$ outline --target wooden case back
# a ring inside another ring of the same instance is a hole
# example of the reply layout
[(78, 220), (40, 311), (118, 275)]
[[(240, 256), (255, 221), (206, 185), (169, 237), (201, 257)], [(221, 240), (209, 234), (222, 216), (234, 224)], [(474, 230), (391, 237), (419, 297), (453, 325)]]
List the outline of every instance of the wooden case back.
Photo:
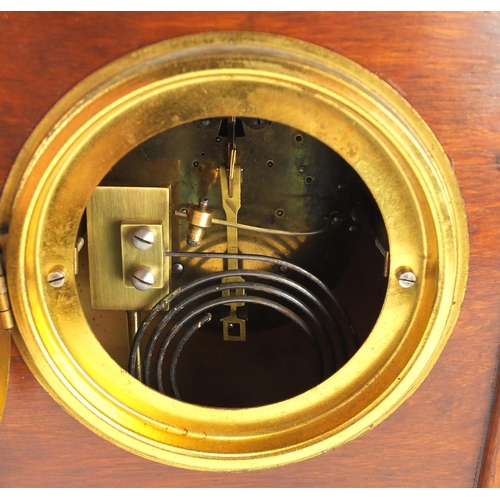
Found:
[(500, 14), (496, 13), (13, 13), (0, 13), (0, 185), (4, 184), (14, 159), (34, 127), (57, 100), (83, 78), (118, 57), (143, 46), (169, 38), (201, 32), (227, 30), (261, 31), (294, 37), (328, 48), (357, 62), (378, 75), (405, 97), (432, 129), (448, 155), (457, 176), (465, 202), (470, 235), (470, 272), (466, 295), (459, 321), (440, 359), (420, 388), (392, 415), (372, 431), (341, 448), (301, 463), (269, 470), (229, 474), (187, 471), (151, 462), (120, 449), (92, 433), (61, 409), (36, 381), (13, 346), (9, 390), (4, 417), (0, 427), (0, 486), (5, 487), (154, 487), (420, 487), (457, 487), (500, 486), (499, 431), (500, 412), (494, 401), (500, 339), (500, 195)]

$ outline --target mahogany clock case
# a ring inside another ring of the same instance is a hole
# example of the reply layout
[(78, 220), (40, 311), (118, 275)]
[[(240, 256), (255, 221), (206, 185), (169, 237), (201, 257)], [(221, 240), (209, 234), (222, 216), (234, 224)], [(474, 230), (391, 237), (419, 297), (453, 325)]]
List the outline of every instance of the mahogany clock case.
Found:
[(19, 150), (35, 126), (57, 100), (87, 75), (130, 51), (167, 38), (209, 31), (262, 31), (293, 37), (328, 48), (364, 66), (391, 85), (415, 108), (437, 136), (453, 166), (465, 202), (470, 236), (470, 267), (467, 291), (458, 323), (439, 360), (420, 388), (392, 415), (380, 425), (349, 444), (308, 461), (269, 470), (233, 474), (190, 471), (157, 464), (123, 451), (92, 433), (63, 411), (42, 389), (13, 346), (8, 397), (0, 432), (0, 487), (59, 486), (171, 487), (210, 486), (260, 487), (449, 486), (500, 486), (498, 451), (498, 409), (493, 405), (500, 343), (500, 290), (498, 249), (500, 238), (497, 222), (500, 210), (497, 185), (500, 174), (500, 73), (498, 50), (500, 35), (500, 15), (496, 13), (74, 13), (7, 13), (0, 14), (0, 112), (0, 183), (4, 183)]

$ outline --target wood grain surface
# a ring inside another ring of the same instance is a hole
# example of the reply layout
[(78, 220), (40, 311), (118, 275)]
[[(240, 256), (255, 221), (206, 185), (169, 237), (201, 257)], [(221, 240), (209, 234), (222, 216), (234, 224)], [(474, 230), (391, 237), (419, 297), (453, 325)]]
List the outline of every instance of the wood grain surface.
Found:
[[(262, 487), (394, 487), (471, 487), (477, 484), (491, 412), (500, 344), (500, 196), (500, 13), (71, 13), (8, 13), (0, 14), (0, 184), (4, 182), (17, 153), (39, 120), (63, 94), (87, 75), (120, 56), (145, 45), (168, 38), (205, 31), (222, 30), (262, 31), (295, 37), (331, 49), (365, 66), (399, 91), (430, 125), (452, 162), (465, 200), (471, 241), (470, 276), (460, 319), (439, 361), (421, 387), (394, 414), (370, 432), (339, 449), (295, 465), (263, 471), (232, 474), (187, 471), (150, 462), (118, 448), (89, 431), (61, 409), (41, 388), (13, 347), (11, 377), (4, 418), (0, 426), (0, 487), (38, 486), (191, 487), (205, 486)], [(498, 427), (491, 431), (485, 462), (498, 471), (481, 484), (500, 487), (498, 468)], [(498, 406), (492, 423), (500, 418)]]
[(500, 381), (497, 377), (497, 384), (491, 412), (489, 429), (486, 438), (485, 446), (481, 468), (478, 483), (479, 487), (500, 487)]

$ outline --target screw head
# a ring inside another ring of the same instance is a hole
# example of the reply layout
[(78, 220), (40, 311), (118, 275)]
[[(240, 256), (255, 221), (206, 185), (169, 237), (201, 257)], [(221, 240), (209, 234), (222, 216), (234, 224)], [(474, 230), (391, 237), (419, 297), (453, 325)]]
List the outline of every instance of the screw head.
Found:
[(209, 203), (209, 199), (205, 197), (200, 197), (198, 203), (199, 208), (203, 210), (204, 210), (208, 209)]
[(408, 288), (413, 287), (417, 279), (415, 275), (412, 271), (401, 271), (398, 275), (398, 281), (401, 287), (406, 288)]
[(178, 276), (182, 274), (184, 270), (184, 267), (181, 263), (177, 262), (176, 262), (172, 264), (172, 266), (171, 271), (174, 276)]
[(251, 118), (244, 121), (252, 128), (257, 129), (261, 129), (267, 126), (271, 123), (270, 121), (259, 118)]
[(140, 268), (135, 270), (131, 278), (132, 284), (136, 289), (141, 291), (145, 291), (151, 288), (154, 284), (154, 276), (152, 272), (148, 269), (144, 268)]
[(65, 282), (65, 275), (64, 271), (60, 269), (57, 269), (53, 271), (47, 276), (47, 280), (49, 284), (49, 285), (55, 288), (58, 288), (63, 286)]
[(154, 242), (155, 237), (151, 230), (147, 227), (140, 227), (135, 229), (132, 235), (132, 243), (135, 248), (139, 250), (147, 250), (151, 248)]
[(202, 128), (207, 128), (214, 124), (214, 120), (208, 119), (201, 119), (203, 120), (199, 120), (198, 123)]

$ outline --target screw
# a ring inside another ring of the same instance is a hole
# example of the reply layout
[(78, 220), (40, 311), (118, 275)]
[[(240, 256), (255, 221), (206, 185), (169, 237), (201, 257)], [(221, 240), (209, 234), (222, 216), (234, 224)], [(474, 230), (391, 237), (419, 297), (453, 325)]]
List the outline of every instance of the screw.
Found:
[(208, 127), (212, 124), (212, 120), (210, 119), (203, 119), (198, 122), (200, 126), (204, 127), (202, 128), (206, 128)]
[(278, 209), (277, 211), (276, 209), (276, 214), (278, 217), (282, 217), (284, 215), (284, 211), (282, 209)]
[(256, 129), (260, 129), (265, 127), (271, 123), (270, 121), (259, 118), (252, 118), (247, 122), (251, 127)]
[(147, 227), (143, 226), (135, 229), (132, 235), (132, 243), (135, 248), (139, 250), (147, 250), (153, 246), (154, 240), (154, 235), (151, 230)]
[(198, 161), (193, 161), (192, 164), (193, 167), (198, 167), (199, 164)]
[(312, 183), (313, 179), (313, 178), (309, 176), (309, 178), (308, 176), (305, 180), (307, 184)]
[(209, 199), (207, 198), (199, 198), (199, 209), (203, 211), (206, 211), (208, 208), (209, 203)]
[(303, 138), (301, 135), (297, 135), (296, 134), (295, 139), (297, 142), (301, 142)]
[(173, 264), (171, 269), (174, 276), (178, 276), (182, 274), (184, 270), (184, 266), (180, 263), (177, 262)]
[(417, 279), (415, 275), (412, 271), (402, 271), (398, 273), (398, 279), (400, 286), (404, 288), (408, 288), (413, 287)]
[(222, 140), (220, 136), (216, 136), (215, 141), (218, 143), (222, 142), (220, 141)]
[(154, 277), (153, 273), (149, 270), (145, 268), (138, 268), (133, 274), (131, 280), (133, 285), (136, 289), (141, 291), (145, 291), (151, 288), (154, 284)]
[(299, 171), (300, 173), (304, 173), (306, 169), (306, 168), (305, 166), (301, 166), (300, 168), (299, 166)]
[(273, 168), (274, 162), (271, 160), (269, 160), (267, 163), (267, 167), (271, 168), (272, 166)]
[(53, 271), (47, 276), (47, 279), (51, 287), (58, 288), (64, 285), (65, 281), (65, 275), (64, 271), (60, 269), (57, 269)]

